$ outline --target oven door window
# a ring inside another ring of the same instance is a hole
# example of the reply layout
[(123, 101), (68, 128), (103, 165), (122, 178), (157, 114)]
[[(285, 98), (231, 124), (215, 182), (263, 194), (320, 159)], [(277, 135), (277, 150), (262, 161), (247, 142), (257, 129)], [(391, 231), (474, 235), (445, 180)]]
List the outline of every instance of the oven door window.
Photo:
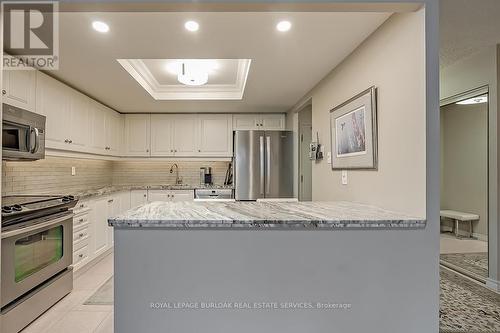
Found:
[(58, 226), (20, 239), (15, 242), (15, 283), (19, 282), (23, 280), (27, 277), (58, 261), (63, 257), (63, 225)]

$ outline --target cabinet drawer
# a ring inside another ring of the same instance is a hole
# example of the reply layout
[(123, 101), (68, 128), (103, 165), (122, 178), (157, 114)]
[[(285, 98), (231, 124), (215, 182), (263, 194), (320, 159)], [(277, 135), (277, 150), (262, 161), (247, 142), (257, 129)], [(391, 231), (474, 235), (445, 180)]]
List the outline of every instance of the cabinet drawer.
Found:
[(88, 223), (89, 221), (89, 214), (83, 214), (79, 215), (75, 215), (73, 219), (73, 226), (74, 230)]
[(88, 226), (85, 227), (80, 229), (76, 231), (74, 231), (73, 236), (73, 242), (75, 243), (89, 236), (89, 230)]
[(89, 246), (87, 245), (75, 251), (74, 250), (73, 259), (73, 265), (75, 265), (84, 260), (88, 258), (89, 254)]
[(82, 238), (75, 241), (74, 240), (73, 247), (73, 252), (77, 251), (82, 248), (88, 245), (89, 243), (89, 237), (82, 237)]
[(77, 203), (77, 204), (73, 209), (74, 214), (77, 215), (81, 213), (89, 210), (90, 209), (89, 202), (87, 201), (81, 201)]

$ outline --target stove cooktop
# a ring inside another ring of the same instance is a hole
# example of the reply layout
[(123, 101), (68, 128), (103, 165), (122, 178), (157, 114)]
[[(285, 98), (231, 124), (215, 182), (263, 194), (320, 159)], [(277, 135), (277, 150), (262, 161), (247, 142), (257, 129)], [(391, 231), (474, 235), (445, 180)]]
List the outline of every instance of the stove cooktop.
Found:
[(65, 196), (38, 195), (30, 196), (23, 196), (10, 196), (2, 197), (2, 210), (1, 214), (2, 218), (2, 226), (20, 222), (39, 217), (70, 209), (76, 205), (78, 199), (71, 195)]

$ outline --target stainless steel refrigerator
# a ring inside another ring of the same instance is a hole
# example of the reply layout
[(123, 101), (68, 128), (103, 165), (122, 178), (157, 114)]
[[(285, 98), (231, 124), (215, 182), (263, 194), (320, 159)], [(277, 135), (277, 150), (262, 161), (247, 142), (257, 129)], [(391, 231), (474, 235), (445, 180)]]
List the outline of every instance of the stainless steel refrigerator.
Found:
[(261, 198), (289, 198), (293, 197), (293, 143), (291, 131), (234, 131), (234, 173), (235, 195), (235, 200), (255, 200)]

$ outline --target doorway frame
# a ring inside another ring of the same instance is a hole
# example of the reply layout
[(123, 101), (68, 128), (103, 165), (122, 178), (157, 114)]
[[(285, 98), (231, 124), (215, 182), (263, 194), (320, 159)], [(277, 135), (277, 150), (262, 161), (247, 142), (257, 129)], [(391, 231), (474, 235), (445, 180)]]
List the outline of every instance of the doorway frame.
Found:
[[(312, 137), (312, 99), (309, 99), (307, 104), (303, 105), (297, 113), (297, 117), (298, 137), (297, 154), (298, 172), (297, 176), (298, 190), (297, 196), (299, 201), (303, 201), (302, 194), (303, 181), (302, 180), (302, 163), (303, 159), (302, 144), (301, 144), (303, 139), (302, 134), (303, 136), (302, 127), (305, 125), (311, 127), (311, 139)], [(304, 111), (309, 108), (311, 108), (311, 116), (310, 123), (302, 123), (300, 120), (300, 112)], [(311, 171), (311, 176), (310, 174), (311, 182), (311, 201), (312, 199), (312, 168)], [(312, 160), (311, 163), (312, 165)]]
[[(494, 189), (489, 185), (492, 178), (490, 165), (491, 161), (490, 151), (491, 147), (490, 126), (491, 121), (490, 98), (491, 94), (489, 85), (484, 85), (446, 98), (440, 100), (439, 106), (439, 110), (441, 113), (441, 108), (448, 105), (456, 103), (463, 100), (486, 94), (488, 95), (487, 110), (487, 155), (487, 209), (488, 213), (487, 222), (487, 241), (488, 250), (487, 254), (488, 262), (488, 278), (484, 279), (476, 277), (470, 277), (482, 283), (487, 284), (488, 279), (491, 279), (492, 267), (492, 260), (497, 260), (496, 255), (493, 255), (491, 245), (493, 240), (492, 238), (490, 225), (493, 220), (490, 216), (495, 216), (495, 205), (490, 202), (494, 197), (491, 192)], [(460, 273), (470, 276), (467, 273), (460, 270)]]

